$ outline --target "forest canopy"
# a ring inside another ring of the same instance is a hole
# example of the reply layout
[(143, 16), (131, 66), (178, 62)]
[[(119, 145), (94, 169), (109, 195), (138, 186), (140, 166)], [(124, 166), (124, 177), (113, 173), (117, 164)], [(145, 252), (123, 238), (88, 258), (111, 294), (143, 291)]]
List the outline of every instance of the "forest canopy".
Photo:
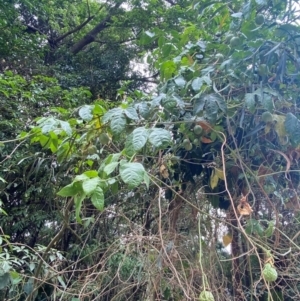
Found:
[(190, 300), (210, 301), (249, 300), (270, 301), (299, 300), (300, 249), (300, 186), (300, 48), (299, 1), (269, 0), (232, 1), (144, 0), (97, 1), (93, 0), (13, 0), (0, 3), (0, 300), (20, 301), (163, 300), (169, 301)]

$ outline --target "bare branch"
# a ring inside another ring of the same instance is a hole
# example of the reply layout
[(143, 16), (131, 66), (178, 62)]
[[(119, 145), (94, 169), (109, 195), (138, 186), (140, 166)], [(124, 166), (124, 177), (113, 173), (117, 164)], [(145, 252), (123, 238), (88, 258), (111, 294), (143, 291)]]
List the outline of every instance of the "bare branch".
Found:
[[(79, 41), (72, 46), (71, 51), (74, 54), (76, 54), (81, 51), (84, 47), (91, 43), (95, 41), (96, 37), (98, 34), (99, 33), (110, 26), (109, 22), (110, 22), (113, 15), (113, 13), (110, 13), (105, 19), (99, 23)], [(123, 2), (121, 2), (117, 4), (110, 10), (114, 10), (118, 8), (119, 8), (122, 3)]]
[(118, 79), (121, 80), (132, 80), (136, 81), (145, 82), (158, 83), (158, 80), (154, 79), (157, 78), (159, 76), (159, 72), (156, 73), (150, 76), (146, 77), (140, 77), (140, 78), (136, 76), (129, 77), (125, 77)]
[(121, 44), (132, 41), (136, 40), (138, 38), (134, 37), (136, 38), (133, 38), (125, 40), (115, 42), (103, 41), (95, 39), (94, 42), (101, 44)]
[(54, 42), (55, 44), (61, 41), (67, 37), (68, 36), (80, 30), (94, 18), (94, 16), (89, 16), (87, 20), (86, 20), (81, 24), (73, 29), (61, 36), (56, 39), (55, 40)]

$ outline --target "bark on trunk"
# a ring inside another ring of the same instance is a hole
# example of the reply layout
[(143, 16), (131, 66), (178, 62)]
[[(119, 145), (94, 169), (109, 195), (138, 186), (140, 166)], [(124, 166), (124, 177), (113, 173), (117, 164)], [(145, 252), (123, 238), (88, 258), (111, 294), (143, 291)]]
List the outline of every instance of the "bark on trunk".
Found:
[(112, 17), (114, 13), (120, 6), (123, 2), (124, 1), (121, 1), (118, 3), (112, 8), (110, 10), (107, 17), (101, 22), (97, 25), (79, 41), (75, 44), (73, 46), (71, 49), (71, 52), (76, 55), (79, 52), (86, 46), (94, 41), (95, 41), (97, 35), (102, 31), (110, 26), (109, 22), (110, 22)]
[(86, 46), (94, 41), (98, 33), (99, 33), (110, 26), (109, 23), (110, 19), (111, 21), (111, 16), (110, 16), (104, 20), (95, 27), (88, 33), (70, 49), (73, 54), (77, 54), (79, 52)]

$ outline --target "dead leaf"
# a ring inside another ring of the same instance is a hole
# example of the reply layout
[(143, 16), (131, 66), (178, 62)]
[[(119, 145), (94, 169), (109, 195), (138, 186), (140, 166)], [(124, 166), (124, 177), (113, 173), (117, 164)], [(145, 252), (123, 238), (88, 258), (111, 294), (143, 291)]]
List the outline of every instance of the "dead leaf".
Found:
[(275, 130), (278, 135), (280, 144), (282, 145), (286, 145), (288, 141), (288, 137), (287, 133), (285, 129), (285, 125), (284, 125), (286, 117), (281, 115), (273, 114), (273, 120), (275, 124)]
[(270, 131), (272, 127), (273, 126), (269, 123), (267, 123), (264, 130), (265, 130), (265, 134), (268, 134)]
[(240, 203), (246, 203), (247, 201), (247, 197), (249, 193), (245, 195), (242, 194), (241, 196)]
[(223, 170), (221, 169), (219, 169), (215, 168), (215, 171), (217, 175), (219, 178), (219, 179), (224, 180), (225, 179)]
[(161, 174), (164, 179), (165, 177), (165, 179), (169, 177), (169, 174), (168, 169), (165, 164), (162, 164), (160, 167), (160, 174)]
[(193, 65), (194, 61), (191, 55), (188, 54), (187, 57), (190, 64), (191, 65)]
[(210, 143), (214, 142), (210, 139), (202, 136), (201, 138), (201, 142), (206, 143)]
[(259, 167), (258, 171), (259, 183), (263, 185), (265, 182), (266, 177), (263, 177), (269, 174), (273, 173), (273, 170), (261, 164)]
[(223, 244), (226, 248), (232, 241), (232, 236), (228, 234), (226, 235), (224, 235), (222, 239), (223, 240)]
[(288, 179), (289, 180), (287, 176), (287, 172), (288, 172), (291, 166), (291, 162), (288, 157), (287, 155), (280, 151), (271, 149), (270, 150), (275, 152), (278, 153), (284, 157), (287, 162), (286, 170), (285, 171), (285, 175), (286, 179)]
[(219, 178), (214, 169), (213, 168), (212, 173), (210, 179), (210, 185), (213, 190), (216, 186), (217, 187), (219, 179)]
[(211, 126), (209, 123), (203, 120), (199, 120), (201, 121), (197, 121), (196, 124), (200, 125), (206, 134), (207, 133), (211, 132), (212, 127)]
[(251, 207), (248, 202), (241, 202), (237, 207), (237, 209), (240, 215), (250, 215), (253, 211)]
[(300, 158), (300, 148), (293, 149), (289, 148), (288, 151), (288, 156), (291, 161), (293, 161), (297, 162)]

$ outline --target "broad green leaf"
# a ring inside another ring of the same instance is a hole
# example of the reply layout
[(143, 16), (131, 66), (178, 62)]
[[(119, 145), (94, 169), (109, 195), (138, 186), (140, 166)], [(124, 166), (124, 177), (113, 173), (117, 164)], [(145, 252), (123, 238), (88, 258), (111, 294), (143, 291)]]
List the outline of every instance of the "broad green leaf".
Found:
[(191, 84), (194, 91), (198, 92), (201, 88), (203, 84), (203, 82), (202, 78), (199, 77), (195, 78), (192, 82), (192, 84)]
[(124, 110), (125, 115), (130, 119), (134, 120), (138, 120), (139, 119), (136, 109), (133, 107), (128, 107), (128, 108)]
[(106, 109), (101, 105), (97, 103), (96, 105), (95, 103), (95, 105), (92, 112), (94, 115), (99, 115), (101, 116), (105, 114), (106, 113)]
[(111, 157), (110, 162), (114, 162), (118, 161), (121, 155), (121, 153), (114, 153), (116, 154), (112, 154)]
[(182, 88), (184, 87), (186, 83), (185, 79), (181, 76), (179, 76), (174, 79), (174, 80), (177, 86), (180, 86), (178, 87)]
[(42, 123), (41, 124), (42, 128), (42, 132), (43, 134), (47, 134), (51, 131), (57, 128), (58, 122), (57, 120), (51, 117), (49, 118), (48, 118)]
[(80, 108), (78, 114), (79, 112), (79, 116), (85, 121), (89, 121), (92, 120), (93, 116), (92, 111), (94, 106), (86, 105)]
[(112, 162), (117, 162), (119, 159), (121, 155), (121, 153), (117, 153), (115, 154), (111, 154), (105, 158), (105, 159), (102, 163), (99, 169), (102, 170), (104, 169), (104, 167)]
[(109, 188), (110, 188), (110, 190), (114, 196), (115, 195), (119, 192), (119, 183), (116, 181), (115, 183), (111, 184)]
[(176, 100), (176, 107), (182, 109), (184, 109), (185, 105), (184, 101), (177, 95), (176, 94), (172, 94), (172, 98)]
[(210, 122), (215, 123), (217, 119), (218, 113), (218, 108), (217, 103), (213, 100), (211, 100), (206, 102), (205, 109), (205, 116)]
[(137, 151), (144, 147), (145, 143), (146, 144), (149, 134), (149, 130), (144, 127), (138, 127), (140, 128), (136, 128), (132, 133), (132, 144), (135, 151)]
[(91, 199), (92, 203), (98, 210), (102, 211), (104, 208), (104, 194), (102, 189), (98, 186), (94, 191), (91, 196)]
[(116, 116), (123, 114), (123, 109), (119, 108), (115, 108), (110, 110), (102, 117), (102, 122), (105, 123), (106, 123), (111, 120)]
[(212, 84), (212, 81), (208, 75), (204, 76), (201, 77), (201, 78), (203, 82), (204, 82), (209, 86), (213, 85)]
[(245, 102), (246, 106), (251, 113), (254, 113), (255, 109), (255, 94), (253, 93), (246, 93), (245, 96)]
[(157, 148), (161, 148), (160, 149), (164, 148), (169, 145), (170, 145), (171, 141), (171, 137), (170, 132), (164, 129), (160, 128), (155, 128), (153, 129), (152, 129), (148, 139), (151, 144)]
[(50, 137), (45, 135), (41, 135), (39, 138), (39, 141), (42, 147), (45, 148), (49, 148), (51, 144), (51, 139)]
[(34, 280), (33, 278), (29, 278), (27, 282), (24, 284), (23, 289), (26, 294), (29, 295), (32, 293), (34, 286)]
[(79, 191), (78, 186), (74, 185), (74, 183), (72, 183), (62, 188), (57, 194), (58, 195), (63, 197), (67, 197), (76, 195), (80, 190)]
[[(59, 146), (59, 142), (58, 137), (54, 132), (50, 132), (49, 135), (51, 139), (50, 144), (50, 148), (53, 153), (57, 153), (56, 152)], [(68, 133), (66, 134), (69, 136), (71, 136)], [(71, 134), (72, 134), (72, 130), (71, 130)], [(71, 126), (70, 128), (71, 129)]]
[(148, 104), (145, 102), (140, 102), (142, 103), (135, 104), (135, 109), (136, 107), (137, 114), (146, 119), (147, 118), (149, 117), (149, 113), (150, 113)]
[(70, 144), (67, 140), (66, 142), (61, 144), (60, 146), (59, 144), (59, 147), (57, 151), (57, 156), (59, 164), (60, 163), (68, 157), (70, 156)]
[(173, 48), (173, 45), (169, 43), (167, 43), (163, 45), (162, 48), (162, 54), (164, 58), (168, 57)]
[(10, 275), (7, 271), (6, 273), (0, 275), (0, 290), (1, 290), (7, 286), (9, 285), (10, 281)]
[(272, 220), (268, 222), (268, 226), (265, 230), (264, 232), (264, 236), (268, 238), (272, 236), (274, 232), (275, 228), (275, 221)]
[(167, 62), (163, 62), (160, 69), (161, 70), (162, 78), (167, 80), (168, 79), (172, 77), (175, 72), (177, 68), (176, 69), (176, 64), (172, 61), (165, 61)]
[(65, 131), (68, 136), (71, 136), (72, 134), (72, 129), (69, 123), (64, 121), (59, 121), (60, 123), (61, 128)]
[(134, 155), (136, 151), (135, 150), (133, 143), (133, 133), (131, 133), (127, 138), (125, 142), (125, 149), (123, 151), (126, 155), (130, 156), (130, 157)]
[(88, 195), (92, 193), (96, 188), (99, 184), (100, 182), (100, 178), (98, 177), (94, 177), (96, 178), (93, 178), (83, 181), (82, 186), (82, 188), (85, 194)]
[(256, 234), (260, 236), (263, 236), (264, 232), (264, 230), (261, 224), (258, 220), (254, 219), (249, 219), (245, 228), (246, 233), (249, 234)]
[(214, 101), (217, 103), (219, 110), (223, 112), (224, 113), (228, 112), (227, 111), (227, 105), (224, 99), (225, 98), (223, 98), (216, 94), (211, 94), (211, 98), (214, 98)]
[(291, 113), (289, 113), (286, 115), (286, 119), (284, 124), (285, 126), (286, 131), (288, 134), (291, 141), (296, 145), (300, 144), (300, 121), (296, 116)]
[(160, 105), (162, 100), (165, 98), (166, 98), (166, 94), (162, 93), (160, 94), (151, 101), (151, 106), (152, 108), (156, 107)]
[(112, 185), (116, 182), (117, 182), (116, 178), (111, 178), (107, 179), (106, 183), (107, 181), (108, 186), (111, 185)]
[(80, 174), (82, 175), (77, 175), (74, 180), (73, 182), (82, 181), (84, 181), (90, 178), (85, 174)]
[(195, 98), (194, 104), (194, 108), (193, 111), (194, 115), (202, 116), (201, 115), (203, 114), (205, 103), (206, 102), (205, 98), (200, 96), (200, 97)]
[(14, 271), (10, 271), (9, 273), (11, 278), (12, 285), (16, 285), (22, 281), (22, 277), (18, 272)]
[(104, 172), (108, 175), (109, 175), (115, 170), (119, 163), (120, 162), (113, 162), (109, 164), (104, 167)]
[(89, 177), (89, 178), (93, 178), (98, 176), (98, 172), (95, 170), (89, 170), (83, 173), (83, 174)]
[(172, 97), (171, 95), (167, 95), (167, 97), (163, 99), (162, 98), (161, 105), (168, 110), (172, 110), (173, 109), (177, 106), (177, 102), (176, 98)]
[(165, 46), (165, 42), (166, 40), (164, 36), (160, 36), (157, 42), (158, 42), (158, 45), (161, 49), (163, 46), (164, 44)]
[(79, 223), (81, 223), (80, 213), (83, 201), (86, 196), (84, 192), (82, 192), (78, 193), (78, 194), (74, 196), (75, 209), (76, 221)]
[(207, 119), (213, 123), (214, 122), (215, 122), (218, 116), (218, 112), (220, 111), (224, 113), (226, 113), (227, 109), (227, 106), (223, 98), (216, 94), (209, 94), (205, 95), (201, 94), (198, 98), (195, 99), (193, 112), (194, 110), (194, 115), (202, 116), (204, 112), (204, 114)]
[(122, 179), (125, 183), (129, 185), (129, 188), (134, 188), (141, 184), (144, 180), (144, 176), (145, 172), (143, 165), (139, 163), (134, 162), (132, 163), (125, 163), (120, 166), (120, 175)]
[(263, 106), (265, 108), (269, 111), (271, 112), (274, 108), (274, 106), (273, 99), (271, 95), (266, 93), (263, 93), (261, 99), (260, 99)]
[(117, 135), (124, 131), (125, 130), (126, 122), (126, 118), (123, 114), (119, 114), (121, 115), (113, 116), (115, 117), (111, 120), (110, 127), (113, 133), (113, 134)]

